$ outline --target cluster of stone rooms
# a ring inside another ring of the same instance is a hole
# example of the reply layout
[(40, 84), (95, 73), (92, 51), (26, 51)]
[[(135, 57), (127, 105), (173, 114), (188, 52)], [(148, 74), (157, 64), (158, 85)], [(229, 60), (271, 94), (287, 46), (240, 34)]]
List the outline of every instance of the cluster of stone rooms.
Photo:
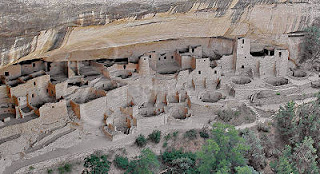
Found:
[(82, 61), (48, 62), (41, 60), (24, 61), (0, 70), (1, 79), (0, 94), (0, 128), (29, 121), (41, 117), (56, 119), (68, 116), (75, 116), (87, 126), (101, 128), (105, 135), (115, 140), (137, 131), (167, 124), (171, 120), (181, 120), (192, 116), (197, 109), (210, 107), (216, 109), (236, 103), (240, 100), (248, 100), (257, 105), (265, 104), (280, 103), (285, 101), (309, 97), (313, 95), (319, 86), (318, 77), (309, 72), (297, 69), (293, 61), (290, 61), (288, 50), (279, 48), (265, 47), (259, 50), (253, 50), (250, 46), (250, 40), (246, 38), (239, 38), (234, 40), (235, 48), (231, 55), (223, 55), (217, 58), (203, 56), (203, 49), (201, 45), (193, 46), (180, 50), (161, 52), (154, 51), (148, 52), (136, 58), (105, 59)]

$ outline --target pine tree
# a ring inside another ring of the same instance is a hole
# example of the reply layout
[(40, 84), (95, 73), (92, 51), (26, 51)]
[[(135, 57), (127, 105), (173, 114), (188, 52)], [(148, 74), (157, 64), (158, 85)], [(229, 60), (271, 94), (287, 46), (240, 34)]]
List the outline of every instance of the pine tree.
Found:
[(282, 139), (286, 140), (292, 144), (294, 144), (297, 140), (296, 128), (297, 129), (295, 118), (296, 120), (295, 109), (295, 103), (293, 102), (288, 102), (288, 104), (284, 107), (280, 107), (278, 114), (276, 116), (276, 125)]
[(317, 167), (317, 163), (316, 161), (317, 157), (316, 153), (316, 149), (313, 147), (314, 141), (311, 137), (306, 137), (303, 141), (302, 143), (297, 144), (297, 145), (294, 149), (293, 153), (292, 158), (294, 162), (295, 166), (299, 173), (318, 174), (319, 172), (319, 168)]

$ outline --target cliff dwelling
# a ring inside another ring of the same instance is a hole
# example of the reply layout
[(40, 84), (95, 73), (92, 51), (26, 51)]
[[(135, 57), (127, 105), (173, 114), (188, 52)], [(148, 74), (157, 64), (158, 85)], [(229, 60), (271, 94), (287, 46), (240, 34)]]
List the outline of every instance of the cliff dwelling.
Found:
[[(3, 17), (4, 22), (0, 21), (0, 73), (0, 173), (52, 173), (70, 170), (67, 164), (72, 163), (74, 173), (94, 171), (83, 165), (83, 161), (94, 155), (107, 158), (111, 173), (123, 173), (139, 163), (129, 163), (143, 157), (143, 149), (151, 149), (161, 161), (161, 171), (148, 173), (191, 173), (182, 168), (179, 160), (168, 160), (161, 155), (177, 152), (183, 154), (189, 153), (190, 163), (184, 163), (190, 170), (201, 164), (201, 159), (196, 154), (214, 138), (212, 131), (217, 130), (217, 123), (225, 124), (223, 137), (227, 135), (230, 129), (232, 134), (244, 138), (250, 130), (259, 139), (264, 155), (268, 159), (263, 167), (251, 165), (256, 161), (250, 158), (243, 166), (265, 173), (277, 173), (275, 169), (271, 169), (269, 162), (280, 158), (282, 150), (287, 140), (279, 135), (280, 131), (275, 129), (280, 113), (291, 106), (290, 114), (296, 114), (292, 122), (299, 124), (300, 108), (309, 104), (319, 104), (320, 74), (320, 52), (312, 52), (319, 44), (304, 45), (319, 25), (315, 22), (320, 16), (318, 12), (320, 4), (311, 0), (247, 0), (229, 0), (181, 1), (169, 0), (165, 2), (160, 0), (141, 2), (137, 0), (127, 1), (98, 0), (90, 3), (62, 0), (60, 4), (53, 0), (41, 3), (37, 0), (10, 2), (6, 0), (0, 7), (14, 11)], [(122, 168), (115, 162), (122, 156), (128, 157), (128, 164)], [(228, 171), (235, 174), (239, 171), (234, 168)], [(298, 146), (291, 144), (293, 153)], [(203, 173), (213, 173), (219, 170), (211, 170)], [(272, 146), (273, 152), (268, 151), (268, 146)], [(158, 142), (153, 140), (162, 136)], [(49, 13), (43, 16), (43, 10)]]

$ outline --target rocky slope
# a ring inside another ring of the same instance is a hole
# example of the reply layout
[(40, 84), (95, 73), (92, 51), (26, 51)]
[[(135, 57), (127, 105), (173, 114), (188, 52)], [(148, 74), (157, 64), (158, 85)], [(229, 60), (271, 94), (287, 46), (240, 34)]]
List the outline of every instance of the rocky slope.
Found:
[(155, 41), (191, 37), (210, 37), (223, 36), (231, 38), (240, 35), (249, 37), (256, 41), (285, 46), (283, 34), (302, 30), (311, 23), (318, 14), (320, 4), (315, 0), (183, 0), (179, 1), (171, 0), (133, 0), (129, 1), (99, 0), (90, 1), (86, 0), (76, 1), (62, 0), (64, 1), (51, 0), (47, 1), (35, 0), (1, 0), (0, 5), (0, 31), (1, 67), (17, 61), (36, 58), (44, 58), (50, 61), (54, 61), (70, 59), (82, 59), (121, 56), (129, 56), (133, 53), (120, 53), (114, 49), (130, 45), (139, 49), (142, 44), (151, 43)]

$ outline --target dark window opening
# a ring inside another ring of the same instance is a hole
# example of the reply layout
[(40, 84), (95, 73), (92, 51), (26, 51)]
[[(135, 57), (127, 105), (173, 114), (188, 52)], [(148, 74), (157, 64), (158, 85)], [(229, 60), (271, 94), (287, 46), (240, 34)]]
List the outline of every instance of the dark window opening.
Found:
[(192, 52), (196, 51), (194, 50), (196, 49), (192, 48)]
[(198, 74), (201, 74), (201, 71), (198, 71)]
[(31, 97), (34, 98), (34, 94), (32, 94)]
[(146, 58), (143, 59), (146, 60)]
[(35, 63), (32, 63), (32, 66), (35, 67)]
[(124, 65), (124, 69), (126, 69), (126, 65)]
[(241, 68), (244, 69), (244, 65), (242, 65)]
[(283, 56), (282, 55), (282, 52), (279, 52), (279, 57)]
[(52, 90), (51, 92), (52, 96), (54, 93)]
[(54, 108), (54, 106), (51, 107)]
[(242, 41), (243, 45), (245, 42), (244, 38)]
[(166, 59), (166, 56), (163, 58)]
[(114, 59), (114, 62), (119, 64), (120, 63), (124, 64), (128, 64), (129, 61), (128, 58), (120, 58), (118, 59)]
[(36, 82), (34, 82), (34, 86), (36, 86)]
[(274, 50), (270, 51), (270, 56), (274, 56), (274, 51), (272, 51)]
[(151, 58), (151, 55), (149, 55), (149, 58)]
[(217, 74), (217, 71), (215, 69), (214, 73)]
[(51, 69), (51, 63), (53, 62), (47, 62), (47, 71), (50, 71)]
[(255, 57), (261, 57), (266, 55), (266, 53), (263, 49), (263, 51), (255, 52), (250, 52), (251, 55)]
[(158, 59), (161, 60), (161, 58)]
[(171, 56), (171, 59), (175, 58), (173, 57), (175, 56)]
[(9, 76), (9, 72), (5, 72), (5, 76)]

